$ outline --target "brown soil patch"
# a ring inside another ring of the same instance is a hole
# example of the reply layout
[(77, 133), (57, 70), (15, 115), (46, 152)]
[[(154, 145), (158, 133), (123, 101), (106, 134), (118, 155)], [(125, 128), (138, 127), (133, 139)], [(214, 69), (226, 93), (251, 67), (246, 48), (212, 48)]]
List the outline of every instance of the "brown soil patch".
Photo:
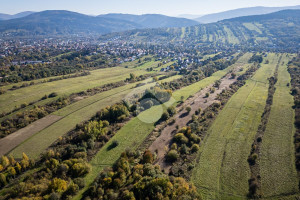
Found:
[[(191, 119), (196, 110), (201, 108), (202, 112), (204, 110), (215, 102), (218, 102), (214, 99), (222, 92), (222, 90), (227, 88), (237, 80), (235, 79), (230, 79), (231, 75), (230, 73), (225, 76), (221, 81), (219, 88), (215, 88), (215, 93), (210, 93), (210, 89), (214, 85), (210, 85), (197, 93), (192, 97), (188, 99), (177, 109), (178, 113), (173, 118), (177, 121), (173, 124), (168, 125), (161, 131), (161, 135), (153, 142), (149, 148), (150, 151), (157, 154), (157, 160), (153, 163), (160, 165), (161, 169), (168, 173), (173, 165), (169, 163), (165, 160), (166, 153), (169, 151), (169, 146), (176, 131), (176, 127), (178, 124), (179, 129), (187, 125)], [(184, 108), (188, 106), (192, 107), (191, 108), (191, 112), (188, 114)], [(206, 92), (211, 94), (206, 98), (205, 96)]]
[(0, 140), (0, 155), (4, 155), (8, 153), (24, 141), (33, 135), (49, 126), (63, 117), (59, 116), (53, 115), (49, 115), (45, 117), (36, 121), (29, 125), (5, 137)]
[(84, 99), (89, 97), (87, 96), (78, 96), (74, 98), (75, 101), (79, 101)]

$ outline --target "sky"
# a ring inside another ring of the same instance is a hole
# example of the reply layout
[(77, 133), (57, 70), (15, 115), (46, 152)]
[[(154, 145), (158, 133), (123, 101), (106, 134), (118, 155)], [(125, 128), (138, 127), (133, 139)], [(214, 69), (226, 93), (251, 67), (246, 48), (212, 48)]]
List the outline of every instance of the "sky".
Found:
[(0, 0), (0, 13), (15, 14), (24, 11), (62, 10), (68, 10), (91, 15), (96, 15), (110, 13), (144, 14), (149, 13), (163, 14), (171, 16), (177, 16), (181, 14), (193, 14), (197, 15), (214, 13), (239, 8), (246, 7), (261, 6), (276, 7), (285, 6), (300, 5), (300, 0)]

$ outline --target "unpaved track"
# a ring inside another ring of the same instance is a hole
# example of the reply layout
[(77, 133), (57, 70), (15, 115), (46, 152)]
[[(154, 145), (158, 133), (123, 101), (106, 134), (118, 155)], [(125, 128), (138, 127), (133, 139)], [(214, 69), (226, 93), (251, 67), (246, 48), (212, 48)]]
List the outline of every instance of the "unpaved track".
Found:
[[(161, 169), (168, 173), (172, 165), (165, 160), (166, 153), (168, 152), (171, 141), (173, 137), (176, 132), (176, 127), (178, 124), (179, 129), (187, 125), (187, 123), (191, 120), (192, 116), (195, 112), (195, 111), (199, 109), (204, 110), (215, 102), (218, 102), (214, 99), (222, 92), (222, 90), (227, 88), (236, 81), (236, 78), (230, 80), (231, 74), (227, 74), (224, 78), (221, 79), (221, 83), (219, 88), (215, 88), (215, 92), (211, 94), (210, 89), (213, 85), (208, 86), (197, 93), (191, 98), (185, 101), (183, 105), (182, 105), (176, 110), (178, 111), (182, 108), (189, 106), (191, 107), (191, 112), (187, 113), (185, 109), (177, 113), (174, 117), (176, 121), (174, 124), (168, 125), (161, 131), (161, 135), (152, 143), (149, 149), (152, 153), (156, 152), (157, 156), (155, 163), (156, 164), (160, 165)], [(210, 93), (209, 98), (204, 97), (206, 93)]]
[(0, 155), (4, 155), (8, 153), (24, 141), (29, 138), (33, 135), (47, 127), (62, 118), (59, 116), (53, 115), (49, 115), (45, 117), (36, 121), (29, 125), (5, 137), (0, 140)]

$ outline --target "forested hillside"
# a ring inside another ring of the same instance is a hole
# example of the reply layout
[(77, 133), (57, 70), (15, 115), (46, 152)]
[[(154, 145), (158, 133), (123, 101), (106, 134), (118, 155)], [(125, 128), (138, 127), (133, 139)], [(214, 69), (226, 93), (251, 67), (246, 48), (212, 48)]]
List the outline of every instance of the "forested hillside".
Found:
[(128, 31), (123, 33), (112, 34), (101, 37), (101, 39), (106, 39), (118, 36), (122, 36), (126, 39), (129, 39), (135, 41), (145, 41), (158, 43), (163, 41), (180, 42), (187, 44), (209, 44), (213, 43), (219, 45), (237, 45), (248, 44), (244, 47), (250, 48), (260, 46), (264, 48), (275, 49), (286, 49), (284, 50), (298, 49), (300, 42), (300, 10), (286, 10), (264, 15), (251, 16), (235, 18), (214, 23), (183, 28), (166, 28)]

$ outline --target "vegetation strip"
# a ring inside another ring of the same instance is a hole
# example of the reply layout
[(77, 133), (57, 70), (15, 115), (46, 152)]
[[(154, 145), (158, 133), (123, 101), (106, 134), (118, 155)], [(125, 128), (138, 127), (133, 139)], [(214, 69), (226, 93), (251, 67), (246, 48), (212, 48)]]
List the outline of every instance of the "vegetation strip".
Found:
[(263, 136), (269, 119), (272, 103), (273, 105), (273, 96), (276, 90), (275, 85), (278, 79), (278, 70), (282, 57), (282, 55), (281, 55), (276, 66), (275, 71), (273, 76), (269, 78), (269, 82), (268, 95), (265, 106), (264, 111), (261, 117), (261, 121), (256, 134), (249, 157), (248, 156), (248, 161), (251, 173), (251, 177), (249, 180), (249, 192), (248, 196), (252, 198), (261, 197), (262, 193), (261, 188), (261, 182), (260, 169), (258, 161), (260, 154), (262, 144)]
[(275, 54), (270, 54), (265, 58), (271, 60), (270, 64), (264, 64), (259, 68), (251, 79), (247, 80), (245, 85), (238, 90), (230, 99), (209, 129), (207, 134), (203, 141), (199, 152), (200, 158), (192, 173), (192, 181), (202, 194), (204, 199), (215, 199), (223, 197), (225, 193), (228, 198), (231, 196), (237, 197), (242, 196), (246, 197), (248, 190), (248, 181), (250, 172), (247, 160), (256, 131), (260, 121), (260, 117), (263, 112), (264, 104), (266, 100), (267, 90), (267, 78), (273, 75), (274, 71), (272, 67), (272, 63), (277, 62), (277, 58)]
[(270, 114), (263, 138), (258, 162), (259, 162), (261, 181), (261, 189), (263, 198), (268, 198), (279, 197), (283, 198), (288, 195), (299, 194), (297, 175), (295, 164), (295, 148), (293, 144), (293, 137), (295, 132), (294, 123), (293, 97), (290, 93), (290, 77), (286, 65), (291, 58), (288, 58), (287, 54), (283, 54), (283, 56), (279, 66), (277, 83), (275, 84), (276, 90), (273, 97), (273, 102)]
[(296, 129), (294, 137), (295, 153), (295, 157), (296, 157), (295, 161), (295, 165), (297, 170), (299, 183), (298, 184), (300, 188), (300, 83), (299, 79), (300, 75), (300, 54), (299, 54), (294, 58), (290, 64), (289, 62), (288, 72), (290, 73), (291, 79), (291, 84), (292, 86), (291, 93), (294, 97), (294, 104), (293, 108), (295, 111), (295, 127)]
[[(77, 200), (81, 199), (83, 194), (88, 188), (90, 184), (94, 181), (97, 176), (104, 168), (103, 164), (111, 163), (111, 166), (117, 161), (121, 153), (128, 147), (129, 147), (133, 150), (137, 149), (140, 145), (155, 128), (154, 123), (146, 123), (142, 121), (138, 118), (132, 118), (125, 126), (121, 128), (118, 132), (95, 156), (91, 162), (92, 168), (90, 173), (85, 177), (86, 185), (73, 199)], [(206, 78), (200, 81), (178, 90), (173, 93), (173, 98), (176, 100), (177, 104), (182, 100), (181, 97), (184, 96), (183, 100), (187, 99), (189, 96), (194, 94), (199, 91), (199, 88), (203, 88), (213, 83), (218, 80), (231, 70), (237, 65), (241, 64), (244, 60), (248, 58), (249, 54), (240, 58), (241, 61), (239, 61), (233, 65), (228, 67), (223, 70), (215, 72), (212, 76)], [(148, 110), (143, 112), (138, 116), (141, 118), (148, 118), (152, 116), (157, 116), (157, 113), (161, 112), (160, 106), (154, 106)], [(115, 140), (120, 141), (120, 145), (113, 149), (109, 151), (107, 149), (112, 143)], [(164, 103), (164, 107), (169, 107), (175, 102), (172, 101)], [(133, 137), (135, 140), (131, 141)]]

